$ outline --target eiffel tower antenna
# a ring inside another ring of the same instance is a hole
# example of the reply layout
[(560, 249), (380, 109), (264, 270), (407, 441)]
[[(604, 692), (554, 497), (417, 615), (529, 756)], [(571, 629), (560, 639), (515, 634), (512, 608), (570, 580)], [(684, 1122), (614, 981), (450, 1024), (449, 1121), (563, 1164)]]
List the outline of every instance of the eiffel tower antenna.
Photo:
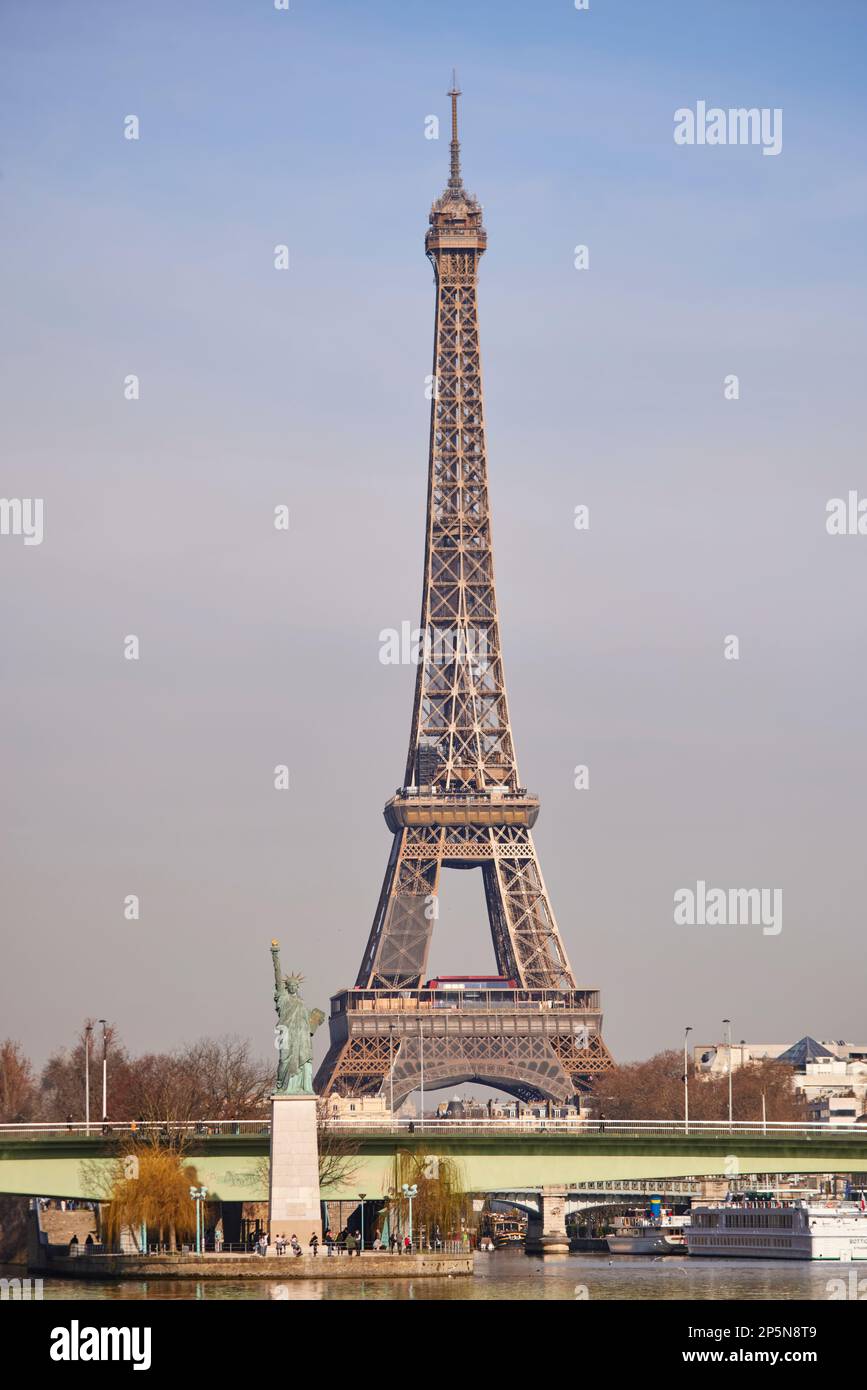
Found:
[(451, 100), (451, 131), (449, 187), (458, 192), (463, 187), (460, 166), (460, 145), (458, 129), (458, 99), (462, 94), (457, 83), (456, 73), (453, 68), (452, 77), (452, 86), (448, 93)]
[[(383, 885), (355, 987), (332, 997), (330, 1047), (316, 1078), (316, 1091), (392, 1095), (398, 1105), (425, 1079), (428, 1090), (472, 1080), (510, 1091), (522, 1099), (569, 1100), (612, 1064), (601, 1034), (599, 991), (577, 987), (547, 892), (531, 832), (539, 813), (539, 800), (521, 784), (509, 715), (494, 576), (477, 305), (478, 267), (488, 241), (479, 203), (465, 191), (461, 180), (457, 109), (459, 90), (453, 73), (450, 175), (446, 188), (431, 210), (424, 248), (435, 270), (434, 389), (431, 406), (425, 551), (420, 629), (424, 637), (418, 666), (404, 783), (385, 805), (384, 816), (393, 838)], [(480, 869), (497, 972), (472, 986), (472, 976), (425, 983), (443, 870)]]

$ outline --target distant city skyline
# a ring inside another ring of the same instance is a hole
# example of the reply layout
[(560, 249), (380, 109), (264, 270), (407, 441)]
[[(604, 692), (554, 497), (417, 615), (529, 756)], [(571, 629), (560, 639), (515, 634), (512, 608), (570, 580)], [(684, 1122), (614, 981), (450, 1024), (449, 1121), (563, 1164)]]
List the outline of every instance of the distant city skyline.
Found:
[[(397, 4), (247, 11), (234, 1), (123, 12), (106, 2), (45, 16), (16, 0), (3, 13), (2, 249), (7, 267), (3, 498), (42, 499), (41, 544), (0, 534), (4, 940), (0, 1027), (41, 1063), (91, 1016), (112, 1020), (132, 1052), (166, 1050), (203, 1034), (240, 1033), (269, 1055), (267, 943), (277, 936), (312, 1008), (354, 981), (375, 908), (389, 841), (381, 805), (402, 780), (415, 666), (381, 661), (382, 632), (417, 626), (423, 555), (433, 291), (423, 246), (428, 210), (448, 175), (448, 80), (458, 69), (465, 185), (481, 199), (489, 241), (480, 276), (481, 341), (500, 622), (520, 770), (542, 807), (535, 835), (559, 927), (579, 984), (602, 990), (605, 1039), (618, 1062), (721, 1033), (727, 1016), (737, 1037), (858, 1039), (863, 1033), (865, 591), (866, 535), (826, 528), (830, 500), (866, 497), (863, 418), (866, 180), (862, 170), (864, 10), (853, 2), (818, 17), (775, 1), (696, 13), (693, 6), (439, 6), (437, 25)], [(448, 876), (428, 973), (486, 973), (494, 965), (478, 875)], [(686, 147), (674, 141), (675, 113), (698, 103), (783, 111), (784, 141), (773, 159), (753, 145)], [(781, 894), (780, 931), (675, 916), (675, 895), (698, 886)]]

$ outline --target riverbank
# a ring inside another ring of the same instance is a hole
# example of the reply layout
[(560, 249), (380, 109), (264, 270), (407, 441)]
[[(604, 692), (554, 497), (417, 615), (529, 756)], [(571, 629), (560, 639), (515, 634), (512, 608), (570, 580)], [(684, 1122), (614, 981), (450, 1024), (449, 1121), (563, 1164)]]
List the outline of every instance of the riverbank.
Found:
[(200, 1255), (184, 1253), (141, 1256), (133, 1255), (44, 1255), (37, 1265), (31, 1263), (28, 1274), (75, 1280), (186, 1280), (233, 1280), (244, 1279), (285, 1280), (446, 1278), (473, 1275), (473, 1254), (418, 1253), (407, 1255), (366, 1251), (362, 1256), (290, 1255), (262, 1257), (256, 1254), (208, 1253)]

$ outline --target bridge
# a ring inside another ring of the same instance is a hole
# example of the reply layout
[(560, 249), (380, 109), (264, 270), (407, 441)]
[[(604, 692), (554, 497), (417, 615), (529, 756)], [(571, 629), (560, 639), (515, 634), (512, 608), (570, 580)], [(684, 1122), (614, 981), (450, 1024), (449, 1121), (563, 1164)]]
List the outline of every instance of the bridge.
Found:
[[(544, 1120), (535, 1118), (518, 1120), (328, 1121), (322, 1143), (331, 1144), (345, 1157), (348, 1175), (322, 1192), (327, 1200), (353, 1200), (361, 1189), (371, 1198), (383, 1197), (391, 1186), (394, 1157), (399, 1150), (454, 1159), (459, 1164), (464, 1190), (477, 1194), (532, 1193), (545, 1189), (574, 1193), (608, 1184), (622, 1184), (770, 1174), (867, 1173), (867, 1125), (836, 1126), (775, 1122), (717, 1122)], [(111, 1164), (148, 1130), (162, 1136), (184, 1133), (186, 1157), (215, 1202), (266, 1201), (266, 1163), (270, 1137), (268, 1120), (204, 1120), (197, 1123), (138, 1126), (134, 1134), (129, 1124), (0, 1125), (0, 1194), (104, 1199)]]

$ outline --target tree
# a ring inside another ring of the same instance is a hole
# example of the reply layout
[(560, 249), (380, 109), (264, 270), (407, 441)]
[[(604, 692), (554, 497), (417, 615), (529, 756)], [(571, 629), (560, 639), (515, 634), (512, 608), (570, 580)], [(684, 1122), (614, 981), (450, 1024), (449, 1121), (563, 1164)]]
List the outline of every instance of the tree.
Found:
[[(90, 1115), (98, 1121), (102, 1113), (102, 1029), (88, 1018), (72, 1047), (52, 1054), (42, 1071), (40, 1081), (40, 1111), (45, 1120), (63, 1121), (71, 1114), (77, 1121), (85, 1118), (85, 1057), (87, 1026), (92, 1028), (90, 1048)], [(106, 1025), (109, 1116), (112, 1120), (132, 1118), (129, 1106), (129, 1089), (131, 1077), (131, 1063), (115, 1025)]]
[(402, 1191), (404, 1184), (418, 1188), (413, 1200), (413, 1217), (414, 1233), (424, 1232), (429, 1243), (437, 1231), (443, 1237), (459, 1234), (466, 1206), (466, 1196), (461, 1165), (452, 1158), (398, 1149), (393, 1161), (392, 1178), (388, 1199), (391, 1228), (408, 1232), (409, 1202)]
[(177, 1250), (177, 1239), (192, 1236), (195, 1230), (195, 1205), (189, 1191), (191, 1185), (198, 1185), (197, 1168), (186, 1162), (184, 1141), (173, 1136), (168, 1141), (157, 1132), (150, 1132), (146, 1135), (123, 1140), (123, 1153), (119, 1152), (103, 1179), (107, 1207), (103, 1218), (106, 1237), (109, 1242), (118, 1241), (124, 1229), (130, 1231), (136, 1244), (140, 1246), (141, 1229), (156, 1231), (159, 1244), (167, 1241), (170, 1250)]
[[(640, 1119), (682, 1120), (684, 1115), (683, 1056), (676, 1050), (668, 1050), (643, 1061), (615, 1066), (602, 1077), (595, 1098), (597, 1112), (609, 1119), (635, 1120)], [(734, 1121), (760, 1121), (762, 1117), (762, 1094), (765, 1098), (765, 1113), (768, 1120), (803, 1120), (806, 1116), (806, 1101), (792, 1086), (793, 1069), (773, 1060), (739, 1067), (732, 1075), (732, 1108)], [(689, 1111), (691, 1120), (728, 1120), (728, 1074), (704, 1075), (691, 1070), (689, 1076)]]
[[(273, 1067), (253, 1057), (250, 1041), (236, 1037), (204, 1038), (170, 1053), (148, 1053), (132, 1060), (113, 1025), (107, 1028), (108, 1060), (108, 1110), (111, 1121), (147, 1120), (182, 1124), (204, 1119), (254, 1118), (266, 1114), (266, 1102), (273, 1085)], [(70, 1049), (52, 1054), (41, 1075), (41, 1110), (46, 1119), (65, 1120), (69, 1114), (80, 1120), (85, 1115), (85, 1026)], [(97, 1121), (102, 1112), (101, 1033), (93, 1033), (90, 1062), (90, 1114)]]
[(8, 1037), (0, 1045), (0, 1122), (5, 1123), (21, 1122), (33, 1118), (36, 1111), (38, 1097), (30, 1061), (25, 1055), (20, 1044)]

